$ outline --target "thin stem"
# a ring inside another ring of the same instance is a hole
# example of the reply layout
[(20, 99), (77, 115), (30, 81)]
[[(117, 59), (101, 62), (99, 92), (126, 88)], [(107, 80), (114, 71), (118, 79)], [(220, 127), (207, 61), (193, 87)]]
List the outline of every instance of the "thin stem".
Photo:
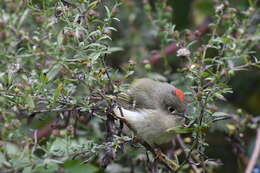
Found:
[(107, 70), (107, 65), (106, 67), (105, 59), (107, 55), (106, 53), (104, 56), (105, 57), (100, 58), (102, 59), (102, 63), (105, 69), (106, 69), (105, 73), (108, 79), (109, 79), (109, 83), (111, 87), (112, 92), (114, 92), (114, 86), (110, 76)]
[(185, 156), (188, 160), (191, 167), (195, 173), (200, 173), (200, 172), (196, 166), (197, 165), (192, 164), (195, 162), (193, 160), (186, 151), (185, 152), (186, 147), (184, 143), (179, 134), (177, 136), (177, 140), (180, 145), (180, 146), (182, 149), (185, 155)]
[(255, 166), (258, 158), (260, 154), (260, 128), (257, 129), (257, 134), (256, 138), (255, 145), (252, 156), (251, 157), (246, 169), (245, 173), (252, 173)]

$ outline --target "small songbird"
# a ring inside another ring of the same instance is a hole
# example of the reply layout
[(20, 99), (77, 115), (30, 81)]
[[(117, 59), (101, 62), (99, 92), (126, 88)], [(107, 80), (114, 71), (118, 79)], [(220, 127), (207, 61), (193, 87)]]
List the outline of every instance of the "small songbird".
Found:
[[(184, 94), (181, 90), (167, 83), (163, 82), (156, 81), (146, 78), (142, 78), (134, 81), (126, 92), (119, 93), (117, 98), (119, 107), (114, 108), (114, 112), (117, 117), (123, 119), (127, 122), (136, 133), (137, 136), (148, 143), (153, 146), (163, 144), (168, 142), (173, 139), (176, 134), (174, 128), (183, 124), (183, 115), (185, 111), (185, 107)], [(129, 129), (123, 129), (123, 133), (124, 132), (129, 135)]]

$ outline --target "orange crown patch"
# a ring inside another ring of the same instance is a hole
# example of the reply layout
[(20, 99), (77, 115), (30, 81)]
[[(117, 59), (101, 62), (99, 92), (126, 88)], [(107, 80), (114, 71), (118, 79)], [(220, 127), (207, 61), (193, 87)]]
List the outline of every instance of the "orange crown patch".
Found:
[(179, 97), (181, 101), (184, 101), (184, 95), (183, 91), (177, 88), (175, 88), (173, 92)]

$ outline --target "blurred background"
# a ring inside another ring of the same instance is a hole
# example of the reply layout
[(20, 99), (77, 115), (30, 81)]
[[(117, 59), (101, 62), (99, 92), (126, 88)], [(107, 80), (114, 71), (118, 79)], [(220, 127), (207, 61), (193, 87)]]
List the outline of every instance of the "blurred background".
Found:
[[(210, 0), (122, 0), (117, 8), (113, 8), (112, 11), (120, 21), (112, 21), (111, 25), (116, 29), (107, 30), (103, 31), (113, 39), (107, 44), (120, 49), (108, 55), (106, 59), (106, 64), (116, 75), (111, 74), (112, 80), (120, 79), (118, 83), (130, 83), (134, 78), (147, 77), (170, 82), (187, 92), (191, 90), (188, 79), (186, 79), (182, 73), (182, 68), (185, 61), (182, 56), (177, 56), (177, 47), (187, 46), (186, 43), (192, 43), (195, 37), (196, 43), (190, 45), (195, 49), (207, 42), (211, 36), (209, 31), (211, 22), (215, 20), (215, 11), (220, 7), (215, 4), (226, 4), (230, 10), (230, 14), (224, 15), (226, 21), (234, 22), (231, 15), (236, 12), (240, 15), (252, 11), (256, 13), (252, 20), (252, 24), (246, 32), (253, 32), (259, 28), (260, 18), (260, 1), (246, 0), (230, 0), (226, 1)], [(247, 164), (253, 150), (255, 141), (255, 128), (243, 130), (243, 126), (239, 130), (243, 131), (238, 137), (232, 134), (238, 124), (233, 124), (228, 121), (219, 121), (207, 134), (206, 139), (209, 145), (206, 149), (205, 153), (210, 158), (219, 159), (220, 166), (212, 172), (221, 173), (242, 172), (242, 168)], [(13, 57), (29, 47), (26, 42), (32, 38), (32, 46), (37, 39), (31, 35), (26, 33), (33, 33), (34, 29), (39, 31), (39, 35), (50, 34), (40, 30), (46, 24), (51, 23), (54, 17), (54, 13), (57, 3), (62, 4), (70, 4), (73, 0), (50, 1), (30, 0), (31, 6), (30, 7), (33, 13), (26, 18), (23, 30), (15, 36), (11, 33), (15, 29), (0, 22), (0, 39), (2, 52), (12, 52), (7, 56), (0, 52), (0, 58), (1, 79), (7, 69), (9, 64), (17, 61)], [(234, 71), (228, 80), (228, 86), (233, 89), (233, 93), (224, 95), (223, 100), (219, 100), (216, 105), (227, 112), (231, 112), (239, 116), (242, 120), (247, 118), (243, 115), (250, 115), (252, 118), (260, 116), (260, 67), (250, 67), (246, 69), (238, 72)], [(85, 139), (93, 140), (101, 145), (105, 135), (105, 128), (102, 119), (94, 119), (90, 125), (84, 125), (85, 121), (79, 128)], [(15, 26), (19, 25), (19, 17), (16, 21), (5, 16), (18, 14), (22, 17), (27, 7), (21, 1), (9, 0), (1, 0), (0, 5), (2, 12), (7, 14), (1, 16), (3, 20), (12, 21), (10, 25)], [(92, 163), (82, 166), (80, 160), (69, 160), (63, 165), (66, 172), (83, 172), (87, 169), (91, 172), (114, 172), (115, 168), (111, 170), (97, 169), (97, 158)], [(27, 72), (35, 68), (34, 75), (41, 74), (37, 70), (46, 72), (47, 67), (52, 65), (55, 58), (50, 57), (36, 60), (28, 58), (23, 65), (28, 68), (23, 71)], [(43, 121), (34, 121), (29, 127), (33, 129), (41, 129), (52, 120), (53, 114), (50, 113), (45, 116)], [(132, 157), (139, 154), (139, 150), (130, 150), (127, 156), (122, 156), (117, 161), (123, 166), (127, 167), (126, 161), (130, 161)], [(88, 11), (89, 18), (94, 17), (103, 19), (105, 11), (101, 4), (101, 7)], [(55, 28), (52, 30), (55, 36), (65, 34), (59, 31), (65, 24), (55, 24)], [(259, 61), (260, 46), (260, 42), (256, 47), (252, 48), (256, 57)], [(214, 49), (210, 49), (206, 52), (208, 57), (216, 56), (218, 52)], [(67, 75), (66, 71), (58, 72), (54, 75), (53, 80), (58, 75)], [(37, 15), (42, 14), (40, 10), (32, 8), (33, 5), (45, 10), (44, 15)], [(38, 149), (35, 154), (41, 157), (45, 151)], [(58, 50), (54, 57), (58, 57), (66, 51)], [(50, 141), (55, 141), (52, 137), (62, 132), (53, 131)], [(128, 167), (127, 169), (120, 168), (118, 173), (123, 172), (131, 172)], [(70, 40), (64, 36), (62, 44), (66, 45)], [(117, 1), (103, 1), (108, 6), (113, 4)], [(48, 146), (48, 140), (43, 140), (38, 143)], [(17, 47), (17, 52), (13, 52), (7, 49), (11, 47)], [(74, 92), (80, 95), (86, 94), (85, 91)], [(36, 53), (42, 53), (43, 47), (36, 50)], [(223, 33), (226, 28), (221, 28), (218, 32)], [(4, 156), (0, 154), (0, 166)], [(223, 126), (228, 129), (231, 133), (227, 133)], [(74, 1), (79, 4), (86, 1)], [(2, 129), (8, 129), (0, 123)], [(255, 8), (251, 8), (252, 4), (256, 4)], [(27, 133), (28, 127), (23, 127)], [(52, 50), (47, 46), (46, 50)], [(21, 69), (18, 73), (24, 73)], [(12, 41), (11, 37), (16, 37)], [(187, 137), (187, 141), (192, 138)], [(63, 145), (58, 143), (56, 146)], [(259, 35), (256, 36), (259, 41)]]

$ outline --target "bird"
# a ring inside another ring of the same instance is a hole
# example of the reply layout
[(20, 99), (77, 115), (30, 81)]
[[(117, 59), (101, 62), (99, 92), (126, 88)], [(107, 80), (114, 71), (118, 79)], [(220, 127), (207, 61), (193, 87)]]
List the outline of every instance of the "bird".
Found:
[(154, 146), (160, 145), (168, 142), (172, 140), (176, 135), (175, 127), (176, 128), (182, 125), (184, 120), (183, 116), (186, 108), (186, 104), (183, 91), (168, 83), (164, 82), (156, 81), (151, 79), (145, 78), (136, 79), (130, 86), (128, 90), (124, 92), (120, 92), (117, 96), (117, 101), (118, 105), (113, 109), (115, 116), (127, 122), (128, 126), (122, 130), (125, 134), (130, 135), (130, 130), (134, 131), (136, 136), (149, 144), (149, 145)]

